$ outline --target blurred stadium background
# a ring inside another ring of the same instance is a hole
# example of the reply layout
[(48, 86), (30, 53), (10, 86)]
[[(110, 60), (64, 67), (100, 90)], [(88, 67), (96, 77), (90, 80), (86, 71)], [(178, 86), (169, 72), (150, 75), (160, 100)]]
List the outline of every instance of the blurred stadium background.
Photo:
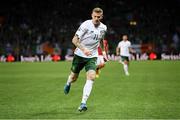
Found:
[(166, 1), (162, 0), (154, 1), (137, 0), (139, 1), (123, 0), (81, 0), (77, 1), (71, 0), (36, 1), (32, 0), (13, 0), (1, 3), (0, 8), (0, 53), (1, 61), (7, 61), (6, 57), (11, 54), (15, 57), (15, 61), (22, 61), (20, 56), (33, 57), (36, 55), (53, 55), (55, 54), (60, 56), (63, 61), (66, 55), (72, 55), (72, 51), (75, 47), (71, 44), (71, 40), (80, 23), (87, 19), (91, 18), (91, 9), (98, 6), (104, 9), (104, 19), (103, 21), (108, 27), (107, 39), (109, 44), (109, 55), (115, 54), (115, 49), (120, 39), (122, 34), (129, 34), (129, 39), (137, 50), (139, 54), (147, 53), (148, 55), (152, 52), (156, 53), (158, 59), (161, 59), (161, 54), (163, 53), (169, 55), (179, 55), (180, 47), (180, 18), (179, 14), (180, 8), (180, 0), (170, 0)]

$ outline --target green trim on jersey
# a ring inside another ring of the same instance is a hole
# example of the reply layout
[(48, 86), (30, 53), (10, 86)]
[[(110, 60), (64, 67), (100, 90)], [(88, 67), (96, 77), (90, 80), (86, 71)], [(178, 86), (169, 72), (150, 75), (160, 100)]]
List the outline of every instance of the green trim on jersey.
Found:
[(85, 58), (75, 55), (74, 56), (72, 63), (72, 67), (71, 68), (72, 72), (77, 73), (78, 73), (85, 67), (86, 72), (90, 70), (92, 70), (96, 71), (96, 66), (97, 68), (96, 64), (97, 58), (96, 57), (92, 58)]

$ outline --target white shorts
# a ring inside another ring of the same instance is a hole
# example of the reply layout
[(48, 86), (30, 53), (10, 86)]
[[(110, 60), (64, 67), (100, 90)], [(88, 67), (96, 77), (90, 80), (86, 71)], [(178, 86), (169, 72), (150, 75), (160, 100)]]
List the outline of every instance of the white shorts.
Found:
[(97, 59), (97, 61), (96, 65), (104, 64), (105, 63), (104, 58), (102, 55), (99, 55)]

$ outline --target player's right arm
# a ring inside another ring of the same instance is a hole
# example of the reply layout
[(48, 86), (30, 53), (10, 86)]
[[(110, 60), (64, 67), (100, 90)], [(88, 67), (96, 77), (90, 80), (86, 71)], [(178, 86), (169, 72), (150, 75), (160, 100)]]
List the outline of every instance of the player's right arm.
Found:
[(87, 30), (88, 26), (88, 25), (86, 21), (82, 23), (76, 32), (75, 35), (72, 40), (72, 43), (78, 48), (86, 55), (88, 56), (92, 54), (91, 53), (89, 49), (87, 49), (84, 45), (83, 47), (83, 43), (82, 45), (80, 41), (82, 37), (86, 34), (88, 29)]
[(91, 53), (90, 50), (89, 50), (82, 45), (80, 44), (80, 40), (77, 35), (75, 35), (72, 40), (72, 43), (78, 48), (82, 51), (83, 51), (84, 54), (88, 56), (92, 54)]
[(116, 55), (119, 56), (120, 54), (120, 42), (116, 48)]
[(107, 61), (109, 61), (108, 58), (106, 49), (106, 45), (104, 44), (104, 40), (101, 40), (100, 43), (100, 47), (102, 51), (103, 58)]
[(120, 50), (118, 46), (116, 49), (116, 55), (118, 56), (120, 52)]
[(132, 53), (136, 53), (136, 52), (132, 47), (130, 42), (129, 45), (129, 52)]
[(136, 51), (130, 47), (129, 50), (131, 53), (136, 53)]

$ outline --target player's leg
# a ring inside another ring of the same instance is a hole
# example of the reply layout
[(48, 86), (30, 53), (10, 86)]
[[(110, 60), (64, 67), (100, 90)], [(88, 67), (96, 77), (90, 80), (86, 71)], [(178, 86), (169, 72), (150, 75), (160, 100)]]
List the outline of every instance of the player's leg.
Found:
[(129, 62), (127, 57), (124, 61), (124, 62), (123, 66), (125, 74), (128, 76), (129, 76), (128, 66)]
[(79, 108), (77, 109), (81, 112), (82, 111), (86, 111), (87, 109), (86, 103), (89, 97), (92, 90), (93, 85), (95, 77), (96, 74), (94, 70), (89, 70), (87, 73), (87, 79), (83, 89), (83, 94), (81, 104)]
[(66, 84), (69, 85), (77, 80), (77, 79), (79, 75), (79, 73), (75, 73), (71, 71), (70, 75), (69, 76)]
[(71, 72), (68, 78), (66, 85), (64, 87), (64, 93), (67, 94), (69, 93), (71, 85), (71, 83), (75, 82), (77, 79), (79, 74), (77, 73), (75, 73)]
[(95, 78), (96, 74), (95, 70), (96, 72), (96, 63), (95, 65), (96, 61), (96, 58), (93, 58), (89, 59), (89, 60), (86, 65), (85, 68), (87, 72), (86, 73), (87, 79), (86, 77), (86, 82), (83, 89), (83, 94), (81, 104), (79, 108), (77, 109), (81, 112), (82, 111), (86, 111), (87, 109), (86, 103), (89, 97), (92, 90), (93, 85)]
[(96, 74), (96, 78), (100, 77), (99, 76), (100, 70), (101, 68), (105, 67), (105, 62), (103, 56), (98, 56), (97, 61), (97, 65)]
[(129, 76), (128, 67), (129, 61), (128, 57), (124, 56), (121, 56), (121, 58), (123, 62), (122, 61), (124, 71), (125, 73), (125, 75)]
[(64, 93), (67, 94), (69, 93), (71, 85), (71, 83), (75, 82), (77, 79), (80, 71), (81, 71), (84, 66), (83, 61), (82, 63), (82, 58), (78, 56), (75, 55), (73, 59), (71, 70), (71, 72), (68, 78), (66, 85), (64, 87)]
[(93, 85), (95, 77), (95, 71), (94, 70), (91, 70), (87, 71), (86, 75), (87, 73), (87, 77), (86, 82), (84, 86), (83, 93), (82, 103), (86, 103), (89, 96), (91, 92)]
[(119, 64), (120, 62), (123, 66), (124, 62), (122, 58), (122, 56), (119, 56)]
[(96, 72), (96, 76), (98, 79), (99, 75), (99, 68), (101, 63), (100, 58), (100, 56), (98, 56), (96, 64), (97, 65)]

